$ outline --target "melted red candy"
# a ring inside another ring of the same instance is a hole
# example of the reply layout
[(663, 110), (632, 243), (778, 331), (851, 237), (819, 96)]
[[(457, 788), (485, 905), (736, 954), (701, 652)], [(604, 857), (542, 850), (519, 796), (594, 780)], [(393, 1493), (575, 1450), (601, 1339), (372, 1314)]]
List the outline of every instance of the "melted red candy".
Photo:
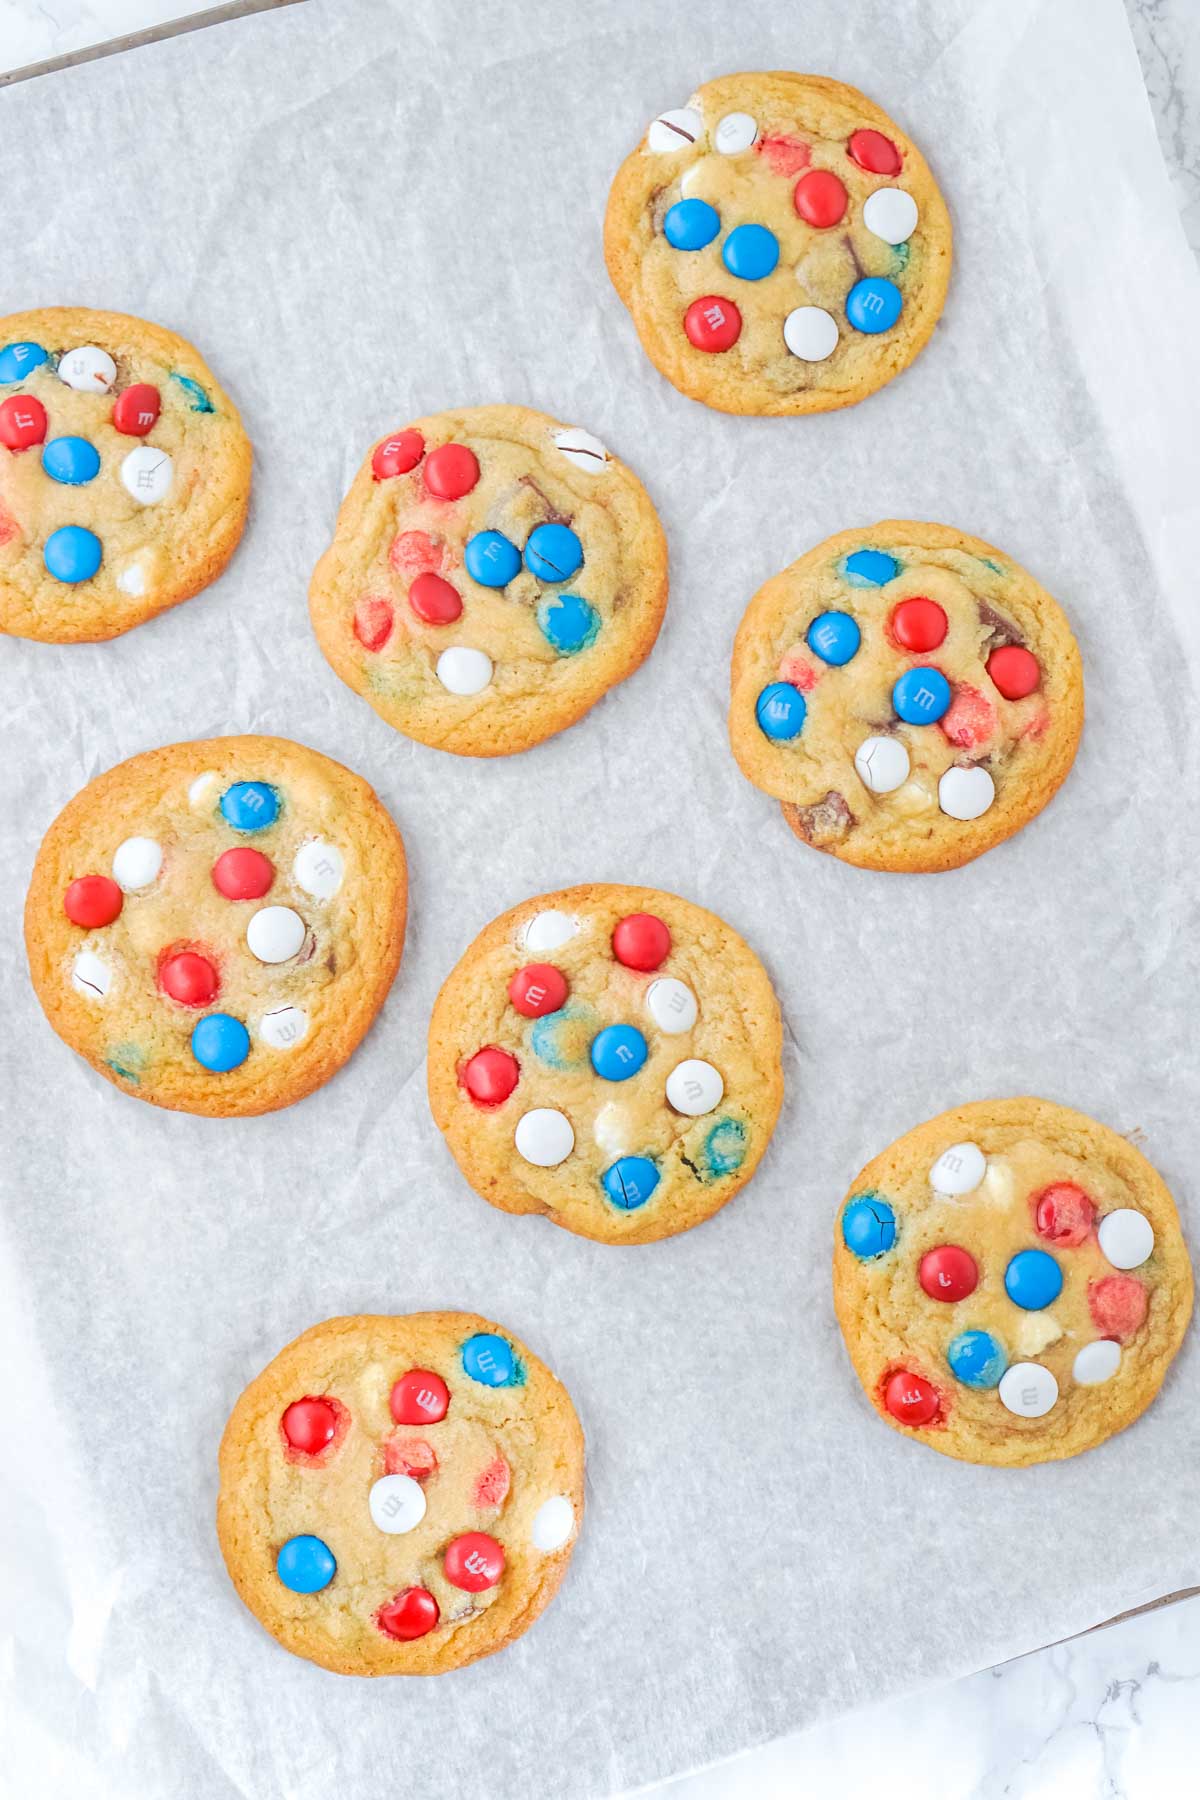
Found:
[(438, 1461), (434, 1448), (424, 1439), (394, 1437), (385, 1444), (384, 1451), (385, 1473), (390, 1474), (403, 1474), (418, 1481), (424, 1480), (437, 1471)]
[(453, 500), (464, 496), (474, 488), (478, 481), (480, 472), (478, 462), (473, 452), (464, 445), (451, 443), (442, 446), (430, 453), (426, 461), (424, 471), (425, 486), (430, 494), (439, 499)]
[(890, 619), (891, 635), (896, 643), (904, 649), (918, 653), (925, 653), (937, 648), (945, 639), (948, 628), (947, 614), (940, 605), (925, 596), (917, 596), (900, 602), (895, 608)]
[(6, 510), (4, 506), (0, 503), (0, 545), (6, 544), (19, 535), (20, 527), (17, 521)]
[(354, 635), (364, 648), (373, 652), (381, 650), (393, 630), (394, 612), (392, 604), (388, 599), (368, 596), (359, 600), (355, 608), (353, 624)]
[(1144, 1322), (1148, 1308), (1148, 1294), (1141, 1282), (1126, 1274), (1118, 1274), (1090, 1283), (1088, 1289), (1088, 1304), (1092, 1319), (1102, 1335), (1122, 1340), (1132, 1337)]
[(760, 137), (754, 149), (764, 158), (773, 173), (783, 176), (796, 175), (808, 167), (811, 157), (811, 149), (808, 143), (800, 139), (782, 134)]
[(199, 1007), (209, 1004), (216, 996), (219, 989), (219, 980), (216, 968), (208, 958), (193, 950), (183, 950), (172, 953), (166, 953), (160, 962), (158, 977), (160, 987), (168, 996), (180, 1004), (191, 1007)]
[(17, 451), (41, 444), (45, 439), (47, 428), (47, 415), (41, 402), (33, 396), (17, 394), (10, 397), (0, 404), (0, 442), (10, 449)]
[(694, 301), (688, 308), (684, 317), (684, 331), (693, 346), (705, 352), (718, 353), (730, 349), (740, 335), (742, 322), (739, 310), (731, 301), (718, 296), (704, 296)]
[(1056, 1183), (1044, 1190), (1034, 1201), (1035, 1225), (1038, 1234), (1062, 1248), (1077, 1247), (1085, 1241), (1093, 1229), (1096, 1208), (1089, 1197), (1076, 1185), (1069, 1183)]
[(901, 166), (900, 154), (892, 141), (876, 130), (865, 128), (852, 133), (848, 143), (848, 152), (852, 160), (861, 168), (870, 173), (892, 175), (899, 173)]
[(440, 1616), (437, 1601), (429, 1591), (420, 1587), (410, 1587), (399, 1594), (376, 1613), (376, 1623), (385, 1634), (402, 1641), (412, 1641), (425, 1635), (437, 1625)]
[(802, 693), (809, 693), (815, 688), (819, 673), (809, 661), (798, 654), (789, 654), (783, 658), (780, 667), (780, 679), (794, 686)]
[(612, 947), (617, 960), (625, 966), (641, 972), (653, 972), (664, 962), (671, 950), (671, 934), (665, 923), (655, 915), (639, 913), (623, 917), (617, 924), (613, 932)]
[(158, 420), (161, 404), (159, 390), (151, 384), (137, 383), (124, 390), (117, 398), (113, 407), (112, 420), (114, 427), (123, 434), (140, 437), (148, 434)]
[(436, 573), (426, 571), (414, 578), (408, 593), (409, 606), (417, 618), (428, 624), (446, 625), (455, 621), (461, 616), (463, 609), (461, 597), (451, 583)]
[(508, 1098), (517, 1086), (519, 1075), (519, 1065), (516, 1058), (509, 1053), (495, 1046), (487, 1046), (475, 1053), (466, 1064), (461, 1075), (462, 1084), (475, 1104), (486, 1107), (498, 1106)]
[(406, 429), (385, 440), (376, 447), (372, 457), (372, 470), (374, 479), (380, 480), (398, 476), (407, 473), (419, 463), (424, 453), (424, 441), (420, 433), (412, 429)]
[(452, 1540), (445, 1552), (443, 1566), (445, 1577), (452, 1585), (469, 1592), (480, 1592), (497, 1584), (503, 1572), (505, 1559), (502, 1547), (495, 1539), (484, 1533), (470, 1532)]
[(123, 894), (117, 883), (108, 876), (88, 875), (77, 879), (69, 885), (64, 896), (64, 908), (69, 919), (81, 928), (92, 929), (102, 927), (114, 921), (120, 914), (123, 904)]
[(399, 1424), (410, 1425), (436, 1423), (445, 1417), (450, 1402), (450, 1392), (444, 1380), (434, 1372), (418, 1369), (409, 1371), (392, 1386), (389, 1401), (392, 1417)]
[(1040, 683), (1040, 669), (1036, 658), (1023, 646), (1007, 645), (993, 651), (986, 665), (989, 676), (1003, 697), (1011, 701), (1022, 699), (1036, 690)]
[(389, 549), (389, 564), (396, 573), (409, 580), (425, 571), (443, 572), (449, 561), (443, 539), (421, 530), (408, 530), (397, 534)]
[(948, 741), (960, 748), (975, 748), (989, 740), (997, 730), (998, 720), (994, 707), (979, 690), (964, 682), (955, 688), (950, 707), (938, 723)]
[(906, 1426), (917, 1427), (927, 1424), (935, 1418), (939, 1410), (939, 1399), (937, 1391), (930, 1382), (918, 1375), (900, 1369), (889, 1376), (883, 1390), (884, 1404), (891, 1415)]
[(310, 1456), (317, 1455), (331, 1444), (337, 1432), (338, 1414), (333, 1404), (325, 1398), (306, 1397), (289, 1405), (282, 1415), (281, 1428), (288, 1445), (293, 1449)]
[(830, 170), (814, 169), (803, 175), (797, 183), (793, 195), (794, 208), (801, 219), (815, 228), (829, 228), (839, 223), (845, 215), (847, 204), (847, 192), (842, 182)]
[(223, 852), (213, 866), (212, 877), (214, 884), (220, 893), (231, 900), (261, 899), (269, 890), (274, 880), (274, 868), (268, 857), (261, 852), (248, 847), (235, 847)]
[(921, 1259), (918, 1272), (921, 1286), (926, 1294), (937, 1300), (951, 1302), (961, 1300), (974, 1292), (978, 1284), (978, 1269), (974, 1258), (963, 1248), (948, 1245), (929, 1250)]
[(477, 1477), (474, 1492), (474, 1505), (480, 1509), (496, 1508), (503, 1504), (509, 1490), (511, 1476), (509, 1466), (503, 1456), (497, 1455)]
[(537, 1018), (558, 1010), (565, 1002), (568, 992), (568, 983), (561, 971), (551, 964), (539, 963), (527, 965), (515, 973), (510, 982), (508, 991), (511, 1004), (524, 1017)]

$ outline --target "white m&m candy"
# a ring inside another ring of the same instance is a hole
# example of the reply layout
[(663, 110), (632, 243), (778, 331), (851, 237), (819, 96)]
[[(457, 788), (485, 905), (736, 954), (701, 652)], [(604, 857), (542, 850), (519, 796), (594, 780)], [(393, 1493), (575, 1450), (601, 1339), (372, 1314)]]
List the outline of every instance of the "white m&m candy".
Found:
[(64, 353), (59, 362), (57, 372), (61, 380), (72, 389), (95, 393), (106, 393), (116, 377), (116, 364), (108, 353), (94, 345), (85, 345)]
[(145, 590), (145, 578), (144, 571), (138, 563), (134, 562), (120, 570), (116, 578), (117, 585), (123, 593), (136, 597), (141, 596)]
[(370, 1489), (368, 1499), (371, 1518), (379, 1530), (390, 1535), (404, 1534), (413, 1530), (426, 1515), (426, 1499), (423, 1490), (416, 1480), (404, 1474), (392, 1474), (377, 1479)]
[(1010, 1366), (1000, 1380), (998, 1391), (1000, 1400), (1007, 1410), (1017, 1416), (1038, 1419), (1048, 1413), (1057, 1401), (1059, 1392), (1057, 1380), (1051, 1371), (1042, 1365), (1031, 1362), (1020, 1362)]
[(692, 990), (680, 980), (668, 977), (657, 979), (651, 983), (646, 995), (646, 1007), (657, 1026), (667, 1035), (686, 1033), (695, 1025), (698, 1014), (698, 1005)]
[(969, 822), (983, 815), (991, 806), (995, 797), (995, 786), (991, 774), (980, 765), (966, 768), (956, 766), (947, 769), (941, 777), (938, 786), (939, 805), (943, 813), (960, 821)]
[(274, 964), (286, 961), (296, 955), (302, 946), (306, 935), (306, 924), (293, 909), (283, 906), (270, 906), (259, 909), (251, 918), (246, 931), (246, 942), (253, 955), (263, 963)]
[(676, 1111), (689, 1116), (700, 1116), (710, 1111), (720, 1103), (724, 1093), (723, 1076), (710, 1064), (700, 1059), (687, 1059), (676, 1066), (667, 1077), (666, 1096), (669, 1103)]
[(566, 1496), (555, 1496), (543, 1503), (535, 1515), (532, 1526), (531, 1535), (534, 1547), (545, 1554), (556, 1551), (568, 1541), (574, 1529), (574, 1510), (571, 1502)]
[(197, 810), (206, 810), (212, 806), (215, 796), (217, 776), (215, 771), (206, 771), (194, 779), (190, 784), (188, 790), (188, 800), (190, 805)]
[(694, 108), (686, 107), (666, 111), (655, 119), (649, 127), (647, 138), (649, 148), (656, 152), (669, 152), (688, 147), (702, 136), (704, 127), (700, 114)]
[(344, 878), (344, 858), (337, 847), (322, 838), (304, 843), (297, 852), (293, 862), (293, 876), (297, 883), (306, 893), (320, 900), (328, 900), (338, 892)]
[(143, 444), (130, 451), (121, 464), (120, 474), (122, 483), (130, 495), (142, 505), (150, 505), (162, 500), (170, 490), (173, 477), (173, 461), (166, 452), (149, 445)]
[(1118, 1343), (1109, 1339), (1101, 1339), (1084, 1346), (1076, 1355), (1072, 1369), (1073, 1378), (1077, 1384), (1084, 1386), (1099, 1385), (1110, 1379), (1119, 1369), (1121, 1358), (1121, 1350)]
[(76, 956), (72, 970), (73, 986), (91, 1000), (103, 1000), (107, 995), (111, 985), (111, 969), (91, 950), (83, 950)]
[(1097, 1234), (1101, 1251), (1112, 1266), (1122, 1271), (1140, 1267), (1154, 1251), (1154, 1232), (1148, 1218), (1138, 1210), (1122, 1207), (1106, 1215), (1099, 1222)]
[(930, 1184), (936, 1193), (949, 1196), (956, 1196), (973, 1192), (983, 1181), (987, 1166), (984, 1154), (978, 1146), (968, 1141), (950, 1146), (937, 1160), (930, 1171)]
[(272, 1010), (263, 1016), (259, 1026), (259, 1033), (264, 1042), (275, 1049), (290, 1049), (303, 1040), (308, 1028), (308, 1014), (302, 1009), (289, 1004)]
[(514, 1140), (517, 1151), (524, 1160), (537, 1167), (555, 1167), (564, 1161), (574, 1148), (574, 1131), (569, 1119), (562, 1112), (549, 1108), (536, 1108), (523, 1115), (516, 1128)]
[(918, 220), (918, 208), (912, 196), (903, 190), (894, 188), (880, 188), (869, 196), (863, 207), (863, 223), (871, 233), (891, 245), (901, 244), (911, 237)]
[(151, 885), (157, 877), (162, 866), (163, 854), (161, 846), (153, 839), (137, 835), (122, 841), (114, 854), (112, 864), (112, 877), (126, 893), (136, 892)]
[(783, 334), (786, 347), (793, 355), (807, 362), (820, 362), (832, 355), (839, 341), (839, 329), (836, 321), (830, 313), (820, 307), (804, 306), (792, 310), (784, 319)]
[(907, 748), (898, 738), (880, 735), (868, 737), (859, 747), (854, 758), (856, 770), (865, 787), (873, 793), (884, 794), (890, 793), (901, 787), (908, 778), (911, 762)]
[(492, 661), (484, 651), (464, 646), (452, 646), (441, 653), (436, 664), (436, 673), (439, 681), (450, 693), (465, 697), (472, 696), (484, 690), (490, 683), (493, 671)]
[(578, 930), (578, 925), (575, 919), (557, 909), (548, 909), (537, 914), (527, 923), (522, 936), (522, 945), (529, 952), (546, 952), (558, 948), (575, 936)]
[(595, 474), (607, 464), (608, 456), (605, 446), (598, 438), (580, 428), (571, 427), (557, 430), (552, 433), (553, 441), (560, 452), (573, 466)]
[(717, 151), (724, 155), (736, 155), (752, 147), (758, 136), (758, 126), (753, 117), (743, 112), (733, 112), (723, 116), (716, 127), (714, 142)]

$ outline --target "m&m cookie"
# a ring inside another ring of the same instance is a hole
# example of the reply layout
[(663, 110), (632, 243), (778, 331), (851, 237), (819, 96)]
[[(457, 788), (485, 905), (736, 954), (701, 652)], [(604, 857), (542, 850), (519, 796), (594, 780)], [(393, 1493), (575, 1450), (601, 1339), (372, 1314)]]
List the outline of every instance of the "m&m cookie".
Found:
[(926, 343), (942, 310), (951, 268), (951, 225), (945, 205), (920, 151), (887, 115), (857, 90), (827, 78), (787, 73), (743, 73), (706, 83), (691, 99), (658, 115), (616, 176), (608, 202), (603, 241), (609, 273), (653, 364), (682, 392), (724, 412), (767, 415), (819, 412), (854, 404), (908, 367)]
[(178, 744), (134, 757), (93, 780), (68, 804), (47, 832), (36, 859), (25, 909), (26, 943), (34, 986), (48, 1018), (63, 1040), (123, 1091), (170, 1109), (217, 1115), (253, 1115), (286, 1106), (325, 1082), (352, 1054), (383, 1002), (400, 960), (406, 915), (406, 862), (398, 830), (367, 782), (314, 750), (277, 738), (245, 736)]
[(1084, 711), (1081, 659), (1068, 622), (1056, 602), (1024, 569), (983, 541), (939, 524), (889, 521), (829, 538), (764, 585), (750, 602), (734, 642), (729, 730), (734, 754), (748, 780), (783, 803), (784, 818), (803, 842), (861, 867), (908, 872), (957, 868), (1013, 834), (1041, 811), (1066, 777), (1077, 751)]
[(649, 497), (635, 475), (588, 432), (521, 407), (497, 405), (449, 412), (415, 421), (378, 442), (359, 471), (340, 511), (332, 545), (318, 563), (310, 588), (310, 614), (320, 646), (336, 672), (394, 728), (423, 743), (463, 755), (491, 757), (524, 750), (579, 720), (605, 692), (640, 666), (656, 640), (667, 597), (667, 557), (663, 532)]
[(581, 1235), (612, 1243), (644, 1243), (677, 1233), (708, 1219), (749, 1180), (771, 1137), (782, 1099), (781, 1014), (767, 974), (748, 944), (723, 921), (693, 903), (654, 889), (602, 884), (576, 887), (528, 901), (493, 921), (467, 950), (441, 989), (429, 1026), (428, 1077), (431, 1110), (467, 1180), (492, 1205), (512, 1213), (537, 1213)]
[(221, 1440), (217, 1531), (228, 1571), (243, 1602), (285, 1648), (340, 1674), (438, 1674), (494, 1653), (523, 1633), (549, 1603), (566, 1572), (583, 1515), (584, 1439), (570, 1396), (548, 1369), (505, 1329), (469, 1313), (337, 1317), (312, 1328), (284, 1349), (240, 1396)]
[(0, 317), (0, 633), (58, 643), (110, 639), (199, 591), (219, 577), (242, 535), (250, 489), (251, 449), (237, 411), (193, 346), (169, 330), (137, 318), (83, 308), (59, 307)]
[(1095, 1446), (1136, 1419), (1154, 1399), (1183, 1337), (1192, 1308), (1192, 1273), (1174, 1202), (1160, 1176), (1126, 1138), (1078, 1112), (1033, 1097), (969, 1103), (908, 1132), (860, 1172), (838, 1214), (832, 1276), (835, 1306), (853, 1365), (870, 1400), (885, 1422), (949, 1456), (974, 1462), (1014, 1466), (1065, 1458)]

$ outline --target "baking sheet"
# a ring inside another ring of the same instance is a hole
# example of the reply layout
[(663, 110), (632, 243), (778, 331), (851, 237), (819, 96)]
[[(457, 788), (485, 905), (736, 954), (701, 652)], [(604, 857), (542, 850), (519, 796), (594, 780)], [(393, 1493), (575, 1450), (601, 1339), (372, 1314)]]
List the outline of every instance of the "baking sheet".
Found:
[[(6, 1189), (0, 1267), (9, 1477), (0, 1509), (12, 1792), (204, 1800), (404, 1791), (427, 1797), (600, 1795), (696, 1764), (868, 1698), (988, 1665), (1200, 1579), (1191, 1497), (1200, 1467), (1196, 1332), (1142, 1423), (1071, 1464), (1000, 1473), (939, 1459), (880, 1427), (844, 1358), (828, 1294), (833, 1210), (862, 1160), (941, 1107), (992, 1093), (1039, 1092), (1136, 1132), (1197, 1230), (1197, 785), (1197, 294), (1119, 0), (638, 4), (312, 2), (14, 88), (0, 97), (7, 216), (0, 311), (68, 300), (144, 313), (193, 337), (240, 404), (258, 454), (251, 528), (228, 573), (210, 593), (108, 645), (64, 649), (0, 640), (0, 959)], [(413, 879), (410, 940), (397, 984), (365, 1046), (323, 1091), (280, 1116), (229, 1123), (163, 1114), (118, 1095), (59, 1044), (36, 1009), (18, 942), (22, 890), (41, 832), (95, 772), (156, 743), (241, 729), (294, 735), (371, 778), (406, 833)], [(335, 1312), (470, 1307), (509, 1323), (569, 1384), (589, 1435), (589, 1520), (562, 1593), (534, 1630), (500, 1657), (436, 1682), (343, 1682), (282, 1653), (235, 1600), (212, 1532), (217, 1438), (237, 1392), (296, 1331)], [(437, 985), (483, 922), (531, 893), (591, 878), (657, 883), (715, 907), (763, 954), (786, 1015), (788, 1096), (774, 1144), (752, 1185), (713, 1222), (675, 1241), (621, 1253), (490, 1209), (459, 1178), (424, 1102), (423, 1033)], [(944, 877), (876, 877), (806, 851), (734, 767), (724, 737), (728, 652), (744, 603), (762, 580), (834, 529), (891, 515), (956, 521), (1024, 561), (1065, 603), (1084, 649), (1090, 714), (1078, 765), (1052, 808), (1010, 844)], [(503, 397), (585, 424), (635, 465), (658, 503), (672, 547), (672, 602), (648, 665), (565, 736), (490, 766), (409, 745), (333, 678), (307, 629), (305, 582), (370, 439), (424, 411)], [(601, 265), (600, 225), (609, 177), (650, 116), (735, 67), (812, 67), (863, 86), (922, 144), (955, 215), (958, 262), (944, 321), (914, 369), (858, 409), (808, 421), (716, 416), (676, 395), (647, 365)]]

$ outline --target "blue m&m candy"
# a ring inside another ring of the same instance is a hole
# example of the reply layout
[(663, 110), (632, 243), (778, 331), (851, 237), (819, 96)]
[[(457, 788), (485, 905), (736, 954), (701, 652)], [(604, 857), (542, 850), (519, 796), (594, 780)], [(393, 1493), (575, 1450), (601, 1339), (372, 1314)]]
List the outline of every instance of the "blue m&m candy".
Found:
[(473, 535), (465, 547), (464, 561), (468, 574), (480, 585), (491, 588), (503, 588), (519, 572), (521, 559), (518, 549), (506, 536), (495, 530), (486, 530)]
[(537, 577), (545, 582), (554, 583), (568, 579), (583, 563), (583, 552), (579, 537), (568, 527), (558, 523), (546, 523), (536, 527), (526, 543), (524, 557), (527, 568)]
[(277, 1554), (276, 1563), (277, 1576), (283, 1585), (295, 1593), (310, 1594), (322, 1591), (331, 1582), (336, 1571), (336, 1559), (323, 1541), (313, 1535), (301, 1535), (290, 1539), (282, 1545)]
[(760, 224), (749, 223), (737, 226), (726, 238), (722, 251), (722, 259), (727, 270), (736, 277), (750, 281), (761, 280), (773, 272), (779, 260), (779, 243), (773, 232)]
[(901, 314), (902, 298), (899, 288), (891, 281), (878, 277), (869, 277), (855, 283), (846, 299), (846, 315), (851, 325), (859, 332), (872, 335), (884, 332), (893, 327)]
[(220, 801), (220, 810), (227, 823), (237, 830), (247, 832), (263, 829), (274, 823), (279, 811), (278, 797), (273, 787), (261, 781), (237, 782), (226, 790)]
[(906, 722), (919, 725), (933, 724), (945, 714), (951, 703), (951, 687), (945, 676), (937, 668), (919, 666), (907, 670), (894, 685), (892, 693), (893, 705), (899, 717)]
[(44, 562), (48, 572), (58, 580), (70, 584), (80, 583), (94, 577), (102, 561), (102, 548), (100, 540), (94, 533), (81, 526), (64, 526), (52, 533), (43, 547)]
[(602, 1029), (592, 1041), (590, 1052), (592, 1066), (596, 1073), (604, 1079), (615, 1082), (627, 1080), (639, 1071), (645, 1062), (648, 1054), (646, 1040), (640, 1031), (628, 1024), (615, 1024)]
[(594, 641), (600, 626), (599, 614), (584, 598), (569, 594), (560, 594), (544, 600), (538, 605), (537, 614), (538, 624), (546, 640), (561, 654), (572, 654), (588, 646)]
[(714, 207), (699, 198), (687, 198), (679, 201), (669, 208), (663, 222), (664, 233), (671, 247), (683, 251), (696, 251), (708, 245), (720, 232), (720, 216)]
[(204, 388), (192, 378), (173, 372), (170, 378), (180, 386), (187, 398), (190, 410), (200, 413), (212, 413), (214, 409), (211, 399)]
[(850, 614), (837, 611), (828, 611), (818, 616), (809, 627), (807, 641), (810, 647), (821, 660), (833, 666), (842, 666), (851, 660), (860, 647), (861, 637), (859, 626)]
[(802, 729), (806, 715), (806, 701), (800, 691), (787, 683), (778, 682), (770, 684), (761, 691), (756, 704), (756, 718), (760, 728), (767, 737), (776, 741), (787, 741), (796, 737)]
[(896, 1219), (894, 1209), (888, 1202), (873, 1194), (857, 1196), (849, 1202), (843, 1214), (842, 1225), (843, 1240), (848, 1250), (860, 1260), (870, 1260), (893, 1248), (896, 1238)]
[(495, 1333), (478, 1333), (463, 1342), (461, 1353), (464, 1370), (468, 1376), (482, 1385), (494, 1388), (516, 1385), (521, 1380), (521, 1371), (512, 1347), (507, 1340)]
[(660, 1178), (659, 1171), (653, 1161), (645, 1157), (631, 1155), (621, 1157), (603, 1173), (602, 1183), (609, 1200), (621, 1210), (636, 1210), (646, 1203), (658, 1185)]
[(41, 460), (45, 473), (56, 482), (69, 485), (83, 485), (94, 479), (100, 468), (100, 455), (88, 440), (78, 437), (61, 437), (50, 440), (44, 447)]
[(883, 552), (872, 549), (863, 549), (853, 553), (845, 559), (842, 572), (848, 583), (853, 586), (880, 586), (892, 580), (899, 571), (899, 565), (895, 558)]
[(249, 1055), (250, 1041), (248, 1031), (242, 1022), (229, 1014), (213, 1013), (199, 1020), (193, 1030), (191, 1040), (192, 1052), (198, 1062), (211, 1072), (228, 1072), (240, 1066)]
[(1040, 1310), (1051, 1304), (1061, 1292), (1063, 1281), (1061, 1269), (1053, 1256), (1041, 1249), (1030, 1249), (1019, 1252), (1010, 1260), (1005, 1273), (1005, 1288), (1010, 1299), (1022, 1309), (1032, 1311)]
[(48, 361), (48, 353), (41, 345), (28, 341), (16, 341), (0, 349), (0, 384), (9, 384), (22, 380), (34, 369)]
[(991, 1333), (978, 1329), (970, 1329), (959, 1333), (947, 1347), (947, 1360), (952, 1373), (958, 1381), (972, 1388), (989, 1389), (997, 1386), (1008, 1365), (1008, 1358), (1003, 1346)]

